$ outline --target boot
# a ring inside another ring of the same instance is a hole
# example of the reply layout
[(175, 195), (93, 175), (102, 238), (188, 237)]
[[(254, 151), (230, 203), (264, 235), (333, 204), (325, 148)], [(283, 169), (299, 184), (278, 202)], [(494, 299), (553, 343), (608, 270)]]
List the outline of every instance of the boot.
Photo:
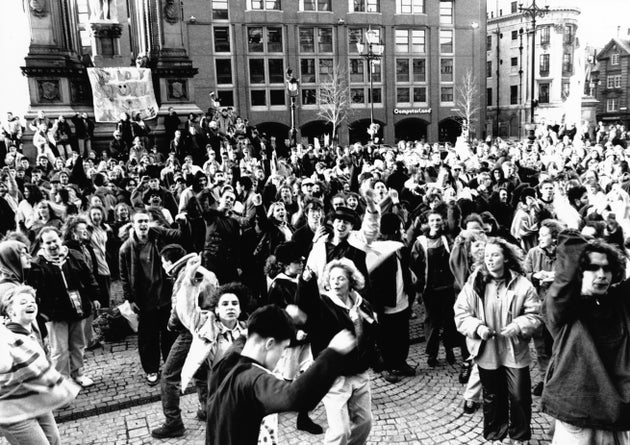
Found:
[(311, 434), (323, 434), (323, 429), (320, 425), (315, 423), (308, 415), (308, 412), (299, 412), (297, 419), (297, 430), (305, 431)]
[(170, 438), (182, 437), (185, 433), (185, 429), (183, 425), (175, 425), (163, 424), (162, 426), (155, 429), (151, 432), (152, 437), (159, 439)]

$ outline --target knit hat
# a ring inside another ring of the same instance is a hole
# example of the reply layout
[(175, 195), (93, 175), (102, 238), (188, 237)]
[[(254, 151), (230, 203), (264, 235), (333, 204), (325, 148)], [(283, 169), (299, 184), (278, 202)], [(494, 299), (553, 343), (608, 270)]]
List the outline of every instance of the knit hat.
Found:
[(274, 254), (278, 262), (282, 263), (287, 265), (293, 262), (297, 262), (302, 260), (303, 258), (301, 255), (300, 250), (295, 242), (291, 241), (288, 241), (277, 246), (275, 250)]
[(380, 230), (381, 234), (386, 235), (391, 235), (395, 233), (400, 230), (400, 226), (402, 221), (400, 217), (396, 214), (389, 212), (391, 213), (386, 213), (381, 216), (380, 225)]

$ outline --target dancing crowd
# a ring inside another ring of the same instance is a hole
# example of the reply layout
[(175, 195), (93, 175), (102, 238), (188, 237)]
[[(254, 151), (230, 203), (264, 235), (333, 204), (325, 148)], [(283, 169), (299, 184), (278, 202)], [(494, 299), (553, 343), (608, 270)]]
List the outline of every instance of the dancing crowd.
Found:
[[(123, 114), (106, 146), (94, 140), (95, 123), (86, 114), (49, 119), (42, 111), (28, 124), (32, 139), (19, 117), (9, 114), (2, 126), (0, 193), (0, 314), (0, 431), (11, 444), (61, 444), (52, 411), (70, 405), (78, 392), (100, 378), (83, 373), (84, 352), (104, 341), (94, 329), (99, 316), (115, 307), (112, 285), (120, 281), (124, 301), (137, 316), (138, 357), (148, 385), (160, 385), (164, 422), (151, 433), (157, 439), (184, 436), (185, 427), (179, 405), (181, 393), (193, 384), (199, 396), (198, 419), (207, 422), (207, 444), (249, 444), (277, 440), (277, 412), (298, 411), (296, 428), (322, 436), (325, 444), (364, 444), (372, 427), (371, 379), (378, 374), (392, 386), (417, 374), (425, 364), (409, 363), (410, 325), (416, 303), (423, 306), (426, 367), (440, 367), (440, 357), (459, 366), (465, 415), (483, 409), (483, 438), (493, 443), (526, 443), (531, 437), (532, 395), (538, 396), (554, 444), (630, 444), (630, 307), (627, 258), (630, 246), (630, 135), (621, 124), (539, 125), (534, 134), (521, 140), (459, 138), (454, 145), (412, 141), (325, 146), (321, 144), (287, 146), (260, 132), (232, 108), (219, 108), (183, 120), (171, 109), (163, 121), (164, 143), (138, 115)], [(308, 416), (321, 400), (326, 411), (326, 431)], [(542, 380), (531, 382), (530, 373), (534, 357)], [(23, 155), (27, 148), (37, 153), (33, 162)]]

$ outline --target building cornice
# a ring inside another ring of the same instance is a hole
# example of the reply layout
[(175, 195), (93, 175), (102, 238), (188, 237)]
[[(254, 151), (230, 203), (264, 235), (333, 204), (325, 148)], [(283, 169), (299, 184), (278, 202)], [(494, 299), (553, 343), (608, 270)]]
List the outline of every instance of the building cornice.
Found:
[[(511, 14), (505, 15), (488, 19), (487, 22), (488, 27), (499, 24), (511, 24), (520, 23), (523, 18), (523, 13), (513, 13)], [(554, 18), (555, 13), (560, 13), (567, 12), (574, 13), (577, 15), (581, 15), (581, 10), (578, 8), (553, 8), (546, 14), (544, 18), (538, 19), (544, 23), (539, 23), (539, 26), (544, 26), (549, 19), (550, 18)], [(563, 17), (557, 17), (566, 20), (571, 20), (571, 18)], [(522, 22), (524, 23), (528, 23), (531, 21), (527, 19)], [(577, 21), (577, 16), (573, 20)], [(555, 20), (551, 20), (552, 22)]]

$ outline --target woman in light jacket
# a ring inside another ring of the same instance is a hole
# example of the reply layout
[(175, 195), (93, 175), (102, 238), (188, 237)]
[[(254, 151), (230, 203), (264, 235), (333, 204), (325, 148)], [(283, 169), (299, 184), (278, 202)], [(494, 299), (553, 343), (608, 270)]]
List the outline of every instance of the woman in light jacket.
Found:
[(513, 444), (531, 439), (531, 402), (529, 365), (531, 361), (528, 344), (532, 335), (541, 324), (539, 301), (534, 287), (523, 275), (520, 252), (517, 247), (499, 238), (490, 238), (485, 247), (483, 261), (467, 282), (458, 297), (454, 307), (457, 329), (465, 335), (471, 356), (478, 367), (483, 390), (484, 438), (499, 443), (509, 434)]

